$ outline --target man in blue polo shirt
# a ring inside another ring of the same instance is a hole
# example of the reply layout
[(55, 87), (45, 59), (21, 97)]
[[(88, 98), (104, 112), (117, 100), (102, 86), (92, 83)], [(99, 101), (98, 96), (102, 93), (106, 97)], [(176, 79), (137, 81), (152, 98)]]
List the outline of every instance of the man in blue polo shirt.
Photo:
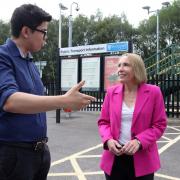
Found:
[(39, 73), (33, 62), (31, 53), (39, 51), (45, 44), (47, 33), (48, 24), (52, 18), (48, 13), (35, 5), (25, 4), (15, 9), (11, 19), (11, 28), (12, 38), (7, 40), (5, 44), (0, 47), (0, 180), (45, 180), (49, 171), (50, 161), (50, 155), (46, 141), (47, 143), (46, 111), (62, 108), (69, 108), (75, 110), (79, 109), (88, 105), (92, 101), (96, 98), (80, 93), (79, 90), (83, 85), (83, 81), (72, 88), (64, 95), (60, 96), (44, 96), (44, 88), (40, 78)]

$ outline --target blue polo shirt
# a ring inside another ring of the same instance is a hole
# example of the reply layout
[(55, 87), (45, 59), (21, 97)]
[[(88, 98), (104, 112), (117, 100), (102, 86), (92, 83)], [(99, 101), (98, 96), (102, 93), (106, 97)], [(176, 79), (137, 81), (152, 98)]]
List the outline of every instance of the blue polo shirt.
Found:
[(7, 39), (6, 43), (0, 47), (0, 141), (7, 141), (26, 142), (30, 142), (39, 140), (47, 136), (46, 113), (28, 114), (11, 113), (3, 111), (3, 106), (9, 96), (16, 92), (21, 92), (28, 93), (36, 95), (44, 95), (44, 87), (40, 78), (38, 70), (33, 62), (31, 58), (23, 58), (19, 50), (16, 45), (11, 39)]

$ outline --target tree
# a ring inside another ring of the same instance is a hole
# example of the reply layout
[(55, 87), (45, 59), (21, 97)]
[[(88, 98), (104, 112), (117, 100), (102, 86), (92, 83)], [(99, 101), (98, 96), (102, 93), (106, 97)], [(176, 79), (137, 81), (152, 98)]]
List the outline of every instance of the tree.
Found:
[[(128, 21), (125, 14), (121, 14), (120, 16), (114, 15), (106, 17), (103, 17), (103, 13), (98, 9), (95, 15), (91, 15), (89, 18), (82, 14), (73, 19), (73, 25), (72, 46), (88, 45), (106, 43), (110, 43), (122, 41), (132, 40), (134, 47), (135, 51), (140, 54), (145, 58), (147, 58), (156, 53), (156, 15), (152, 15), (148, 20), (143, 20), (137, 28), (133, 28), (133, 27)], [(160, 49), (162, 49), (173, 43), (180, 43), (180, 23), (179, 19), (180, 15), (180, 0), (175, 0), (172, 5), (167, 8), (162, 8), (159, 15), (160, 25)], [(42, 60), (47, 61), (47, 65), (43, 72), (43, 80), (51, 82), (55, 80), (56, 63), (59, 57), (58, 47), (59, 31), (59, 21), (54, 19), (49, 23), (47, 45), (38, 53), (34, 54), (34, 59)], [(0, 44), (3, 44), (8, 37), (10, 37), (10, 24), (0, 21)], [(62, 17), (62, 47), (68, 47), (68, 18), (63, 16)]]
[(96, 15), (97, 16), (91, 16), (90, 19), (81, 15), (78, 16), (75, 20), (73, 24), (73, 30), (74, 34), (73, 37), (74, 41), (73, 45), (97, 44), (114, 42), (125, 41), (131, 39), (132, 33), (132, 25), (129, 24), (124, 14), (120, 17), (119, 17), (115, 15), (108, 17), (102, 18), (102, 12), (101, 14), (99, 10)]
[(6, 40), (9, 36), (10, 38), (10, 27), (9, 23), (4, 23), (4, 22), (0, 20), (0, 44), (3, 44)]
[(58, 27), (58, 21), (56, 20), (52, 20), (49, 25), (47, 37), (47, 43), (46, 45), (40, 52), (33, 54), (35, 60), (38, 60), (47, 61), (47, 66), (44, 68), (43, 75), (42, 79), (47, 82), (53, 82), (55, 79), (55, 74), (57, 61), (59, 57), (58, 46), (58, 32), (59, 34)]
[(165, 47), (173, 43), (179, 43), (180, 41), (180, 6), (180, 0), (175, 0), (172, 5), (167, 8), (163, 8), (160, 14), (161, 19), (161, 23), (160, 25), (161, 31), (160, 42), (164, 48)]
[[(159, 41), (160, 49), (162, 49), (173, 43), (177, 43), (176, 44), (180, 42), (180, 20), (179, 22), (180, 13), (179, 8), (180, 10), (180, 0), (175, 0), (172, 5), (168, 7), (164, 7), (160, 10), (159, 19), (160, 24), (159, 25), (160, 34), (159, 37)], [(143, 53), (144, 57), (146, 58), (156, 53), (156, 45), (157, 41), (156, 34), (156, 15), (152, 15), (148, 20), (141, 21), (139, 27), (134, 31), (136, 31), (133, 36), (133, 40), (135, 48), (138, 52)]]
[(153, 16), (148, 20), (145, 20), (141, 22), (139, 26), (135, 31), (133, 34), (133, 41), (135, 49), (137, 52), (137, 53), (141, 54), (144, 58), (146, 58), (150, 56), (154, 53), (156, 52), (156, 18), (157, 17)]
[(73, 25), (73, 36), (72, 34), (73, 39), (72, 37), (73, 43), (72, 41), (73, 46), (78, 46), (88, 44), (87, 40), (88, 24), (88, 18), (82, 15), (80, 15), (74, 20)]

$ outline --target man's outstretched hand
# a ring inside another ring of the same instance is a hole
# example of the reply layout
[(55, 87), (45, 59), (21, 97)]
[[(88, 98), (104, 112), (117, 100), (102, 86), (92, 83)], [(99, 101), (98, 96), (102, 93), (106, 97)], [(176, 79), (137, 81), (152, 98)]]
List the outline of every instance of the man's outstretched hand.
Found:
[(96, 100), (96, 98), (79, 92), (79, 91), (81, 88), (85, 83), (85, 81), (82, 81), (80, 82), (73, 87), (68, 91), (66, 92), (64, 96), (65, 96), (67, 101), (66, 101), (67, 103), (65, 104), (65, 108), (69, 108), (73, 110), (80, 110), (80, 109), (85, 107), (89, 105), (91, 102)]

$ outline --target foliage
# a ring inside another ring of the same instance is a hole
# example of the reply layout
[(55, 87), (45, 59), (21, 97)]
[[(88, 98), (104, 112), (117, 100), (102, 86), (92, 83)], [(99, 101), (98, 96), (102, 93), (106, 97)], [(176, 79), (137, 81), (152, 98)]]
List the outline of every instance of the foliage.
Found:
[(57, 61), (59, 57), (58, 48), (58, 21), (56, 20), (52, 20), (49, 25), (47, 37), (47, 43), (46, 45), (40, 52), (36, 53), (33, 55), (35, 60), (38, 60), (47, 61), (47, 66), (44, 68), (43, 73), (42, 79), (47, 82), (51, 82), (55, 80), (55, 73)]
[(159, 25), (161, 25), (161, 45), (162, 43), (165, 47), (166, 46), (173, 43), (179, 43), (180, 37), (180, 0), (176, 0), (178, 1), (174, 1), (174, 3), (170, 6), (167, 8), (162, 9), (161, 14), (161, 22), (163, 22)]
[(10, 38), (10, 27), (9, 23), (6, 23), (0, 20), (0, 44), (3, 44), (6, 40), (9, 36)]
[[(178, 43), (180, 40), (180, 0), (176, 0), (168, 7), (164, 7), (160, 10), (159, 17), (159, 33), (160, 31), (159, 37), (159, 41), (160, 49), (162, 49), (173, 43)], [(156, 18), (156, 14), (151, 16), (149, 16), (151, 17), (147, 20), (142, 21), (136, 31), (136, 33), (133, 37), (134, 44), (137, 51), (142, 53), (145, 58), (149, 57), (150, 56), (154, 53), (156, 52), (156, 45), (157, 41), (156, 36), (156, 22), (157, 24)]]
[[(134, 47), (135, 52), (139, 53), (145, 58), (150, 56), (156, 52), (156, 14), (151, 15), (148, 20), (143, 20), (136, 29), (128, 21), (125, 14), (120, 15), (122, 16), (113, 15), (104, 18), (102, 12), (98, 9), (96, 14), (89, 17), (80, 14), (80, 15), (73, 19), (73, 32), (72, 36), (73, 42), (72, 41), (73, 46), (88, 45), (94, 44), (109, 43), (123, 41), (132, 40)], [(166, 8), (164, 6), (160, 11), (159, 16), (160, 42), (160, 49), (162, 49), (173, 43), (178, 43), (180, 40), (180, 0), (175, 0), (172, 5)], [(45, 61), (47, 61), (47, 65), (43, 72), (43, 80), (51, 82), (55, 80), (56, 63), (59, 57), (58, 46), (59, 24), (59, 20), (51, 20), (53, 21), (49, 24), (47, 45), (38, 53), (34, 54), (34, 59)], [(3, 44), (8, 37), (10, 37), (10, 24), (0, 21), (0, 44)], [(68, 17), (62, 16), (62, 47), (68, 47)]]
[(90, 19), (81, 15), (77, 18), (75, 20), (73, 25), (74, 27), (74, 33), (73, 40), (74, 38), (73, 45), (75, 46), (79, 45), (96, 44), (107, 43), (114, 42), (123, 41), (131, 39), (132, 29), (132, 27), (124, 16), (120, 17), (116, 16), (116, 15), (108, 17), (102, 18), (102, 16), (99, 11), (95, 16), (91, 16)]

